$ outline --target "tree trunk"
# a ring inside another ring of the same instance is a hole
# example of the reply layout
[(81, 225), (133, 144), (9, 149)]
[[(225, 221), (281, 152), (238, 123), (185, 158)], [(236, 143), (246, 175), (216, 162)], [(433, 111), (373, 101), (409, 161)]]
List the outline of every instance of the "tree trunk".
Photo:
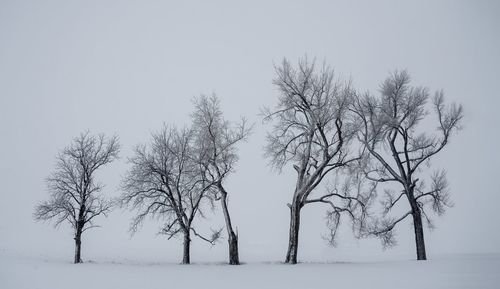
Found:
[(81, 256), (81, 237), (83, 228), (78, 223), (74, 239), (75, 241), (75, 246), (74, 263), (82, 263)]
[(189, 231), (185, 231), (184, 233), (183, 252), (183, 259), (182, 264), (190, 264), (190, 245), (191, 241), (190, 237), (190, 233)]
[(285, 263), (293, 264), (297, 264), (297, 258), (298, 246), (299, 236), (300, 216), (300, 212), (301, 208), (300, 203), (295, 197), (290, 207), (290, 217), (289, 240), (289, 244), (286, 258)]
[(410, 204), (412, 212), (414, 230), (415, 236), (415, 240), (417, 256), (417, 260), (426, 260), (426, 256), (424, 236), (422, 220), (422, 213), (417, 201), (414, 197), (414, 190), (415, 182), (407, 190), (407, 194)]
[(413, 213), (413, 220), (415, 236), (416, 246), (417, 256), (417, 260), (426, 260), (426, 254), (424, 236), (422, 221), (421, 211), (417, 208)]
[(222, 195), (221, 200), (222, 207), (225, 220), (226, 228), (228, 235), (229, 257), (229, 265), (240, 265), (239, 259), (238, 244), (238, 237), (235, 233), (232, 226), (230, 215), (228, 210), (227, 201), (227, 193), (220, 183), (219, 185), (219, 189)]
[(238, 236), (233, 232), (235, 231), (231, 231), (228, 235), (229, 236), (228, 240), (229, 250), (229, 264), (232, 265), (239, 265), (240, 263), (239, 259), (238, 244)]

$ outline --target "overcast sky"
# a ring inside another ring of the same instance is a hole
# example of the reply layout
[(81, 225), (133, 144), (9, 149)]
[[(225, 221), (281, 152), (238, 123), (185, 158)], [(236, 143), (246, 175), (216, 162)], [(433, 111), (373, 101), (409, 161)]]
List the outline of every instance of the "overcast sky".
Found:
[[(256, 124), (248, 143), (241, 146), (241, 159), (227, 186), (230, 193), (230, 209), (239, 232), (241, 260), (283, 260), (287, 248), (289, 213), (286, 203), (290, 201), (295, 184), (294, 173), (288, 168), (280, 176), (267, 167), (262, 151), (266, 129), (258, 115), (259, 108), (276, 104), (277, 90), (272, 86), (273, 64), (286, 57), (293, 61), (306, 54), (333, 66), (339, 75), (352, 78), (356, 89), (377, 92), (380, 82), (394, 69), (408, 69), (415, 84), (428, 86), (431, 90), (444, 89), (447, 100), (462, 103), (465, 109), (465, 127), (433, 161), (435, 167), (447, 169), (454, 205), (443, 218), (436, 218), (437, 229), (426, 233), (428, 256), (450, 253), (499, 252), (500, 236), (499, 205), (500, 124), (498, 86), (500, 79), (500, 6), (497, 1), (240, 1), (10, 1), (0, 0), (0, 251), (72, 259), (73, 245), (70, 227), (53, 228), (50, 224), (33, 222), (32, 215), (35, 204), (48, 197), (44, 181), (54, 166), (55, 155), (83, 130), (119, 135), (122, 146), (121, 159), (101, 172), (99, 176), (110, 196), (118, 196), (120, 179), (128, 168), (126, 161), (134, 145), (147, 141), (151, 133), (166, 123), (185, 124), (189, 121), (192, 97), (204, 93), (218, 93), (227, 118), (237, 120), (241, 114)], [(127, 231), (132, 214), (118, 209), (106, 219), (98, 220), (102, 227), (85, 233), (82, 253), (84, 260), (133, 259), (178, 262), (181, 257), (181, 241), (155, 235), (160, 224), (150, 221), (132, 238)], [(299, 248), (299, 260), (345, 260), (379, 258), (415, 258), (413, 234), (410, 221), (397, 227), (399, 246), (383, 252), (378, 239), (354, 240), (347, 228), (342, 229), (338, 248), (329, 247), (321, 236), (327, 232), (324, 219), (325, 207), (311, 205), (304, 209)], [(213, 248), (196, 239), (193, 245), (192, 261), (226, 260), (226, 241)], [(223, 225), (219, 210), (207, 220), (215, 227)]]

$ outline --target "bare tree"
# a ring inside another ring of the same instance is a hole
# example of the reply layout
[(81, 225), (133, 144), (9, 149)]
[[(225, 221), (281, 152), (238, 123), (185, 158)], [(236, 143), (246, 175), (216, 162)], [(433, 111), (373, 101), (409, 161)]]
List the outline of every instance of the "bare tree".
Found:
[[(443, 91), (436, 92), (431, 104), (437, 117), (437, 135), (430, 134), (427, 129), (419, 129), (419, 125), (428, 116), (427, 107), (429, 92), (427, 88), (410, 86), (410, 75), (405, 71), (396, 71), (385, 80), (381, 86), (380, 97), (376, 97), (366, 94), (358, 97), (357, 101), (353, 103), (352, 110), (357, 116), (359, 123), (358, 138), (365, 146), (370, 158), (365, 164), (364, 173), (366, 178), (377, 183), (394, 183), (400, 186), (401, 192), (394, 191), (389, 188), (385, 189), (385, 198), (382, 203), (384, 208), (383, 214), (384, 218), (375, 222), (369, 233), (380, 237), (386, 247), (395, 244), (393, 229), (400, 222), (409, 216), (413, 217), (417, 256), (417, 260), (425, 260), (426, 256), (422, 220), (422, 216), (432, 225), (426, 210), (429, 204), (438, 215), (443, 214), (446, 207), (451, 205), (445, 171), (438, 171), (430, 175), (430, 185), (424, 183), (425, 175), (421, 174), (432, 157), (438, 153), (448, 144), (451, 134), (459, 128), (463, 115), (462, 105), (453, 104), (448, 107), (444, 105)], [(389, 217), (388, 214), (395, 205), (404, 200), (408, 200), (409, 210), (400, 217)]]
[(228, 236), (229, 256), (229, 264), (234, 265), (239, 265), (238, 241), (238, 237), (234, 230), (228, 208), (228, 193), (223, 184), (230, 173), (234, 171), (234, 168), (238, 160), (237, 149), (237, 145), (246, 139), (250, 132), (250, 128), (246, 124), (244, 119), (238, 124), (234, 124), (224, 119), (218, 98), (214, 95), (210, 98), (203, 95), (194, 100), (195, 110), (192, 116), (193, 122), (193, 126), (196, 136), (196, 148), (198, 149), (199, 163), (203, 169), (202, 172), (204, 178), (214, 185), (216, 194), (214, 198), (220, 201), (224, 217)]
[(210, 238), (205, 237), (198, 233), (193, 226), (193, 221), (198, 214), (202, 214), (202, 203), (211, 199), (206, 196), (213, 185), (201, 177), (201, 168), (195, 160), (197, 158), (193, 146), (194, 135), (191, 129), (185, 129), (179, 130), (174, 127), (164, 126), (160, 132), (153, 134), (151, 143), (147, 145), (137, 146), (135, 150), (135, 156), (129, 159), (132, 167), (126, 176), (122, 185), (124, 192), (120, 200), (123, 206), (128, 205), (139, 212), (132, 222), (131, 229), (134, 233), (147, 216), (163, 221), (160, 233), (167, 235), (169, 239), (182, 233), (184, 239), (183, 244), (183, 264), (190, 264), (190, 253), (191, 233), (212, 244), (220, 235), (220, 231), (214, 231)]
[(355, 133), (353, 126), (348, 121), (347, 115), (349, 106), (354, 96), (354, 92), (349, 82), (334, 79), (334, 70), (325, 65), (320, 69), (316, 69), (314, 62), (308, 62), (307, 58), (299, 61), (296, 69), (285, 59), (280, 66), (275, 68), (276, 76), (273, 83), (278, 87), (280, 95), (278, 104), (274, 110), (264, 109), (264, 121), (274, 121), (274, 127), (267, 137), (266, 155), (270, 160), (271, 165), (280, 171), (287, 163), (292, 163), (297, 173), (297, 181), (291, 204), (289, 204), (290, 214), (289, 244), (285, 262), (295, 264), (297, 260), (298, 242), (301, 210), (305, 204), (318, 203), (323, 203), (330, 206), (329, 215), (332, 234), (333, 238), (340, 220), (340, 214), (345, 213), (355, 222), (360, 224), (365, 215), (365, 203), (367, 196), (361, 193), (351, 194), (351, 190), (330, 190), (316, 197), (310, 197), (313, 191), (329, 173), (344, 168), (360, 159), (358, 155), (354, 155), (348, 150)]
[(81, 241), (82, 233), (91, 228), (97, 227), (94, 223), (95, 218), (100, 215), (106, 215), (111, 207), (111, 201), (100, 194), (104, 186), (95, 179), (96, 171), (101, 167), (113, 161), (118, 158), (119, 148), (118, 138), (114, 136), (107, 140), (103, 134), (94, 136), (86, 132), (75, 138), (71, 145), (58, 154), (55, 171), (47, 179), (48, 190), (51, 195), (50, 200), (43, 202), (36, 206), (34, 216), (35, 220), (48, 220), (55, 219), (55, 227), (66, 221), (71, 225), (74, 230), (75, 250), (74, 263), (81, 263)]

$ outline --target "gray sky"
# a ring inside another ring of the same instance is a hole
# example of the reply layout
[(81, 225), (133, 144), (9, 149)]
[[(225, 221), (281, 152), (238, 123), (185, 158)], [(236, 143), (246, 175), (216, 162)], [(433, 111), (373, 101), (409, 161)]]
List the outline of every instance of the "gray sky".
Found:
[[(427, 85), (431, 90), (444, 89), (447, 100), (463, 103), (466, 115), (464, 129), (434, 161), (435, 167), (447, 168), (455, 205), (443, 218), (436, 218), (437, 230), (425, 233), (429, 256), (444, 253), (499, 252), (500, 224), (497, 213), (500, 196), (498, 183), (500, 156), (497, 149), (500, 138), (499, 99), (496, 86), (500, 79), (500, 7), (497, 1), (250, 1), (244, 2), (226, 1), (1, 1), (0, 8), (0, 250), (25, 254), (54, 255), (72, 260), (73, 244), (70, 228), (63, 226), (57, 231), (51, 225), (32, 222), (33, 205), (47, 197), (44, 180), (54, 166), (54, 155), (83, 130), (119, 135), (123, 148), (120, 160), (101, 172), (100, 179), (106, 184), (109, 195), (117, 197), (120, 178), (127, 169), (126, 160), (133, 146), (148, 140), (150, 133), (166, 123), (186, 124), (191, 110), (191, 98), (201, 93), (218, 93), (228, 119), (237, 119), (242, 114), (257, 125), (249, 142), (241, 146), (241, 160), (228, 185), (231, 196), (230, 209), (239, 232), (242, 260), (281, 260), (285, 256), (288, 234), (288, 207), (295, 182), (291, 169), (278, 176), (270, 170), (262, 156), (266, 130), (257, 115), (261, 106), (276, 104), (277, 90), (272, 86), (273, 64), (286, 57), (293, 61), (306, 54), (331, 64), (343, 77), (351, 77), (358, 89), (376, 92), (381, 81), (395, 68), (408, 68), (416, 85)], [(119, 209), (106, 219), (98, 220), (103, 227), (89, 232), (84, 238), (83, 259), (132, 259), (180, 261), (181, 241), (155, 235), (158, 224), (150, 220), (132, 239), (127, 231), (131, 213)], [(303, 213), (299, 258), (305, 260), (338, 260), (382, 258), (414, 258), (413, 232), (409, 221), (398, 226), (399, 247), (383, 252), (377, 239), (356, 241), (345, 227), (336, 248), (328, 247), (321, 235), (326, 233), (324, 218), (325, 206), (308, 206)], [(226, 241), (214, 248), (195, 240), (192, 257), (194, 261), (226, 260)], [(223, 223), (219, 212), (209, 220), (215, 228)]]

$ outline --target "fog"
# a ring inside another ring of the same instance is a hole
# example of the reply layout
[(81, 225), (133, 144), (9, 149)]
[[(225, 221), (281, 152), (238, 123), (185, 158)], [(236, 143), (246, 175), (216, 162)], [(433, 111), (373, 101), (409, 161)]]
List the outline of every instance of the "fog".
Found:
[[(288, 238), (289, 210), (286, 205), (291, 200), (296, 177), (290, 165), (280, 174), (270, 169), (262, 154), (267, 128), (259, 115), (260, 107), (276, 105), (278, 93), (272, 82), (275, 65), (285, 57), (294, 62), (305, 54), (332, 65), (340, 77), (351, 78), (356, 89), (378, 93), (379, 84), (393, 69), (408, 69), (415, 85), (427, 85), (431, 90), (444, 89), (447, 101), (463, 103), (465, 111), (464, 128), (433, 161), (433, 167), (447, 169), (454, 206), (442, 217), (435, 217), (436, 230), (425, 232), (429, 259), (439, 254), (500, 252), (500, 225), (497, 208), (500, 201), (500, 190), (498, 185), (500, 126), (498, 87), (500, 72), (500, 5), (494, 1), (273, 1), (181, 1), (0, 1), (0, 250), (20, 254), (50, 256), (71, 260), (73, 252), (72, 230), (66, 224), (55, 230), (50, 223), (36, 223), (32, 216), (35, 204), (48, 198), (44, 180), (54, 167), (55, 155), (82, 131), (119, 135), (122, 148), (119, 160), (97, 174), (106, 187), (106, 195), (118, 197), (121, 179), (129, 167), (126, 162), (135, 145), (148, 141), (151, 133), (166, 124), (188, 125), (192, 98), (202, 93), (218, 93), (226, 118), (235, 120), (244, 115), (254, 126), (254, 132), (240, 148), (240, 162), (227, 184), (233, 221), (239, 235), (241, 260), (284, 260)], [(182, 254), (181, 241), (156, 234), (161, 223), (149, 219), (133, 237), (128, 230), (132, 212), (117, 208), (108, 217), (96, 220), (102, 227), (85, 232), (82, 249), (83, 260), (155, 260), (179, 262)], [(336, 248), (329, 247), (322, 237), (327, 231), (324, 218), (327, 207), (310, 205), (303, 210), (299, 252), (299, 260), (412, 259), (415, 253), (413, 231), (409, 220), (397, 228), (398, 246), (384, 252), (378, 239), (355, 240), (347, 226), (342, 227)], [(225, 261), (227, 252), (225, 241), (213, 247), (195, 238), (191, 256), (194, 262)], [(196, 222), (205, 230), (224, 226), (219, 210)]]

